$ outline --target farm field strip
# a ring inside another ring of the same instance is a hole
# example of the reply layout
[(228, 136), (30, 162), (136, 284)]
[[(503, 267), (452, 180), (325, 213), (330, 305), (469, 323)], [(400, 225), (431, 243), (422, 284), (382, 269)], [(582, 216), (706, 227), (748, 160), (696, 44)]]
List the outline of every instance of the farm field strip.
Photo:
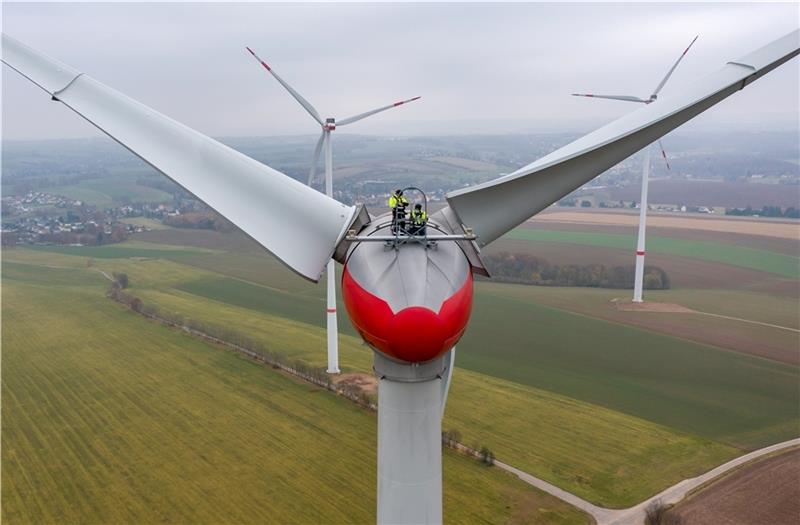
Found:
[(125, 259), (134, 257), (147, 258), (165, 258), (184, 257), (203, 254), (208, 252), (197, 249), (169, 248), (160, 246), (152, 247), (144, 247), (131, 244), (115, 244), (113, 245), (87, 246), (37, 246), (26, 248), (36, 251), (50, 252), (60, 254), (103, 259)]
[[(459, 366), (586, 401), (675, 428), (745, 448), (754, 448), (793, 437), (800, 422), (796, 408), (800, 400), (797, 390), (798, 367), (740, 354), (594, 318), (580, 316), (538, 304), (529, 297), (507, 296), (494, 284), (495, 293), (476, 293), (470, 329), (459, 347)], [(757, 436), (748, 432), (769, 428), (773, 431)], [(525, 331), (508, 329), (525, 325)]]
[[(800, 339), (794, 330), (800, 321), (797, 303), (791, 299), (750, 292), (713, 290), (706, 291), (690, 290), (671, 290), (647, 291), (645, 297), (648, 302), (675, 303), (692, 308), (716, 309), (715, 315), (703, 316), (697, 313), (678, 313), (639, 311), (626, 311), (615, 307), (613, 301), (630, 299), (618, 296), (623, 290), (527, 286), (500, 283), (480, 282), (476, 288), (479, 292), (517, 299), (602, 320), (623, 324), (661, 334), (748, 355), (758, 356), (789, 364), (800, 365)], [(774, 320), (793, 330), (782, 330), (771, 327), (764, 320)], [(751, 323), (730, 319), (737, 316), (748, 316)]]
[(162, 222), (155, 219), (151, 219), (144, 217), (133, 217), (121, 219), (121, 222), (137, 226), (141, 226), (149, 228), (152, 230), (166, 230), (172, 228), (162, 223)]
[[(711, 261), (658, 252), (649, 251), (647, 257), (647, 265), (660, 267), (668, 273), (671, 291), (736, 291), (755, 292), (772, 297), (796, 300), (800, 295), (800, 280), (749, 268), (718, 263)], [(534, 256), (555, 265), (586, 264), (599, 264), (607, 266), (634, 266), (634, 252), (611, 247), (584, 245), (560, 242), (530, 241), (503, 238), (484, 252), (489, 255), (507, 252)], [(624, 289), (618, 289), (617, 294), (625, 294)], [(713, 310), (717, 305), (713, 305), (709, 308)]]
[(777, 329), (784, 330), (796, 333), (800, 333), (800, 329), (793, 328), (779, 325), (746, 319), (716, 314), (708, 312), (694, 311), (695, 313), (709, 316), (741, 322), (759, 325)]
[(83, 180), (68, 186), (54, 186), (45, 188), (41, 191), (83, 201), (101, 208), (111, 207), (122, 199), (129, 199), (129, 202), (140, 203), (162, 203), (172, 201), (172, 195), (158, 189), (136, 183), (134, 177), (128, 176), (123, 180), (116, 178)]
[[(647, 250), (742, 267), (776, 274), (795, 279), (800, 278), (800, 259), (789, 255), (746, 247), (712, 242), (650, 236), (647, 240)], [(635, 246), (635, 238), (629, 235), (620, 234), (542, 230), (526, 228), (518, 228), (506, 234), (504, 238), (530, 241), (571, 243), (581, 245), (608, 247), (633, 251)]]
[[(375, 518), (374, 416), (324, 392), (137, 316), (101, 296), (104, 286), (52, 284), (52, 274), (4, 280), (3, 355), (3, 523), (70, 522), (136, 522), (171, 521), (204, 523), (367, 522)], [(454, 454), (445, 453), (445, 515), (457, 522), (521, 522), (586, 523), (586, 516), (500, 472)], [(60, 284), (77, 270), (61, 270)], [(338, 488), (344, 483), (349, 489), (345, 498)]]
[[(760, 249), (797, 257), (800, 256), (800, 240), (791, 238), (775, 237), (769, 237), (760, 235), (730, 232), (722, 232), (710, 230), (652, 226), (648, 221), (648, 236), (666, 237), (680, 239), (695, 240), (703, 242), (707, 241), (728, 244), (746, 246), (756, 249)], [(623, 234), (636, 238), (638, 231), (638, 225), (631, 225), (595, 224), (591, 223), (543, 221), (544, 222), (528, 222), (520, 227), (527, 229), (532, 229), (564, 231), (582, 231), (600, 233)]]
[[(650, 212), (647, 221), (648, 227), (674, 228), (754, 235), (783, 238), (796, 241), (800, 235), (800, 222), (789, 220), (754, 220), (746, 218), (684, 217), (667, 216)], [(616, 225), (632, 227), (638, 227), (639, 213), (607, 212), (547, 211), (527, 221), (531, 223), (559, 222), (592, 225)]]
[[(800, 329), (800, 305), (795, 298), (777, 296), (742, 290), (700, 289), (672, 289), (668, 290), (645, 290), (645, 300), (678, 304), (694, 310), (766, 323), (772, 323), (792, 328)], [(477, 287), (487, 292), (521, 298), (557, 308), (574, 311), (596, 317), (613, 310), (609, 308), (614, 300), (628, 300), (631, 294), (630, 290), (569, 287), (523, 286), (487, 281), (477, 283)]]

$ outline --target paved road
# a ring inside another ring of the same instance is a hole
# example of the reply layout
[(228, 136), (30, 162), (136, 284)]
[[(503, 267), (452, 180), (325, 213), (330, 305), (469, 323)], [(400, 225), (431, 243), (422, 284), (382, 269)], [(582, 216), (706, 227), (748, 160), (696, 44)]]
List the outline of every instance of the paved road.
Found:
[(665, 504), (670, 505), (679, 502), (691, 491), (711, 480), (749, 461), (768, 454), (795, 446), (800, 446), (800, 437), (757, 450), (736, 458), (697, 477), (684, 480), (670, 487), (650, 498), (632, 507), (625, 509), (608, 509), (597, 506), (547, 482), (499, 461), (495, 461), (496, 466), (515, 475), (524, 481), (590, 514), (596, 521), (598, 525), (640, 525), (644, 523), (645, 509), (654, 501), (659, 500)]

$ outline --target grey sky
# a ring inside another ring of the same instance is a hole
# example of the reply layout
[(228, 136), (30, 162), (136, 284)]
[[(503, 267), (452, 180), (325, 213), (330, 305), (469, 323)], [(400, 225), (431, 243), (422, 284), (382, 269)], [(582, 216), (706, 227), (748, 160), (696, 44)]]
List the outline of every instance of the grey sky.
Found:
[[(353, 125), (346, 132), (370, 134), (487, 133), (586, 130), (636, 108), (627, 103), (569, 97), (571, 91), (647, 96), (694, 35), (701, 36), (662, 94), (667, 97), (670, 91), (798, 27), (800, 15), (798, 4), (314, 4), (2, 4), (3, 31), (186, 124), (212, 136), (317, 134), (315, 123), (243, 49), (249, 44), (324, 115), (342, 118), (402, 98), (422, 94), (423, 100)], [(691, 122), (684, 129), (723, 128), (798, 129), (798, 59), (794, 60)], [(24, 139), (96, 136), (100, 132), (3, 66), (3, 138)]]

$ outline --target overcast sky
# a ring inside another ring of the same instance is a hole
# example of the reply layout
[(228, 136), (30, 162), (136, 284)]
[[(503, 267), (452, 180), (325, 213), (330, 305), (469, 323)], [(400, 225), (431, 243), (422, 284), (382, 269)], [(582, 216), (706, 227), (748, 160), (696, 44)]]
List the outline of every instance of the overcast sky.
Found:
[[(249, 44), (325, 116), (342, 118), (400, 99), (421, 94), (424, 99), (342, 129), (346, 132), (370, 134), (514, 133), (519, 132), (586, 131), (635, 108), (632, 104), (568, 96), (572, 91), (648, 96), (679, 54), (697, 33), (700, 37), (661, 95), (669, 92), (799, 27), (799, 4), (389, 4), (2, 4), (3, 31), (184, 123), (212, 136), (317, 134), (316, 124), (244, 49)], [(796, 58), (683, 127), (688, 130), (751, 129), (798, 129), (798, 62)], [(94, 128), (4, 66), (3, 71), (3, 138), (30, 139), (98, 136)]]

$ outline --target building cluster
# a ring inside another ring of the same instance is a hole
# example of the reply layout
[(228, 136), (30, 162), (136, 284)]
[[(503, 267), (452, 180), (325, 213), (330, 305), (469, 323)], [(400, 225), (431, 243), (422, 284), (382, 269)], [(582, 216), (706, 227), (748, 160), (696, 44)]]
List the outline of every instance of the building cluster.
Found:
[(2, 198), (2, 203), (3, 215), (28, 213), (42, 207), (61, 208), (66, 208), (79, 207), (83, 206), (83, 202), (59, 195), (36, 191), (30, 191), (22, 196), (10, 196)]
[(132, 233), (147, 231), (147, 227), (124, 222), (125, 219), (140, 217), (161, 220), (201, 208), (202, 204), (192, 200), (181, 202), (179, 206), (168, 204), (131, 204), (100, 210), (81, 201), (43, 192), (33, 191), (20, 196), (9, 196), (2, 199), (3, 224), (2, 229), (2, 243), (6, 246), (21, 244), (38, 245), (60, 244), (81, 245), (96, 245), (120, 242)]

